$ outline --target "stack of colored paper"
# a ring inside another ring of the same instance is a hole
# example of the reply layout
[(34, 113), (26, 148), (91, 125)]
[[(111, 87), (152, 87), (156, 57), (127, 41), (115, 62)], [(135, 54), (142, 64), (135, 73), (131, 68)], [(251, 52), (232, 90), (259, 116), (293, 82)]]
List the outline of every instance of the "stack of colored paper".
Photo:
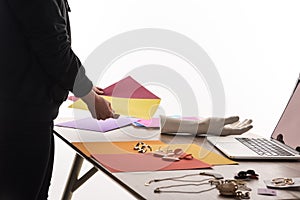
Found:
[(56, 126), (72, 128), (84, 130), (87, 130), (101, 132), (105, 132), (119, 128), (129, 125), (132, 123), (133, 123), (137, 120), (136, 119), (125, 117), (121, 117), (117, 119), (110, 118), (105, 120), (98, 120), (91, 118), (87, 118), (76, 120), (69, 121), (56, 124)]
[[(153, 116), (157, 109), (160, 103), (161, 99), (148, 90), (139, 83), (129, 76), (116, 83), (104, 89), (104, 95), (101, 96), (111, 103), (112, 107), (117, 114), (139, 118), (144, 119), (149, 119)], [(83, 109), (87, 110), (87, 106), (82, 100), (78, 100), (73, 104), (68, 107), (74, 108)]]
[[(112, 172), (144, 171), (179, 170), (208, 168), (214, 165), (239, 164), (233, 161), (229, 159), (206, 149), (195, 144), (166, 144), (160, 141), (143, 141), (152, 147), (152, 152), (147, 150), (146, 154), (140, 154), (133, 148), (137, 143), (139, 141), (127, 141), (125, 142), (80, 142), (72, 143), (73, 145), (87, 156), (95, 158), (102, 165)], [(166, 161), (152, 155), (153, 152), (159, 149), (168, 149), (173, 150), (180, 147), (185, 152), (193, 155), (194, 159), (190, 160), (182, 160), (175, 162)]]
[(160, 118), (153, 118), (148, 120), (142, 119), (140, 119), (135, 122), (133, 122), (133, 125), (138, 127), (153, 128), (160, 128)]

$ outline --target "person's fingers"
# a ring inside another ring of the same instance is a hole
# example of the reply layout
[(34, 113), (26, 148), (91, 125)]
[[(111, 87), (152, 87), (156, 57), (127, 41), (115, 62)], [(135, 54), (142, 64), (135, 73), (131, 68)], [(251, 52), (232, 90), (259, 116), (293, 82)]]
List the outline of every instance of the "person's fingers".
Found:
[(107, 107), (104, 112), (100, 113), (101, 114), (101, 118), (104, 120), (108, 118), (112, 118), (113, 116), (113, 112)]
[(103, 91), (104, 89), (97, 86), (95, 86), (98, 90)]
[(245, 126), (249, 125), (253, 122), (252, 121), (251, 119), (246, 119), (237, 126), (235, 127), (241, 128)]
[(115, 119), (118, 119), (120, 116), (120, 114), (115, 113), (114, 109), (112, 107), (110, 102), (108, 102), (108, 104), (110, 111), (112, 114), (112, 116), (111, 117)]
[(105, 93), (102, 91), (97, 89), (93, 91), (95, 92), (95, 93), (99, 95), (103, 95)]
[(112, 117), (114, 115), (108, 110), (104, 111), (104, 109), (102, 112), (98, 112), (97, 115), (97, 119), (100, 120), (104, 120)]
[(112, 118), (117, 119), (120, 117), (120, 114), (118, 114), (114, 113), (112, 117)]
[(246, 132), (253, 128), (253, 125), (248, 125), (246, 126), (245, 126), (241, 128), (236, 131), (236, 134), (241, 134)]
[(113, 118), (117, 118), (121, 115), (115, 114), (115, 112), (112, 107), (110, 102), (106, 101), (108, 107), (110, 114), (109, 112), (109, 117)]
[(237, 116), (233, 116), (231, 117), (225, 118), (224, 123), (224, 125), (229, 124), (231, 124), (239, 121), (239, 117)]
[(235, 125), (235, 129), (236, 128), (242, 127), (240, 126), (245, 123), (247, 120), (247, 119), (242, 120), (244, 121), (239, 121), (238, 124)]
[(225, 125), (228, 126), (229, 126), (233, 128), (238, 126), (240, 123), (240, 121), (236, 121), (238, 122), (235, 122), (231, 124)]
[[(113, 114), (110, 108), (109, 107), (109, 102), (104, 99), (104, 98), (99, 95), (96, 94), (95, 99), (94, 107), (96, 118), (96, 119), (100, 120), (104, 120), (113, 116)], [(90, 110), (92, 114), (93, 116), (93, 111), (91, 110)]]
[(96, 94), (100, 95), (104, 94), (104, 93), (103, 89), (95, 86), (94, 85), (93, 89)]
[(246, 122), (247, 125), (252, 123), (254, 121), (252, 119), (248, 119), (247, 124)]
[(107, 101), (108, 106), (111, 111), (113, 111), (112, 107), (110, 102)]
[(241, 128), (237, 128), (233, 129), (230, 131), (229, 130), (227, 131), (231, 133), (228, 134), (235, 135), (239, 135), (244, 133), (248, 131), (254, 127), (252, 125), (248, 125), (246, 126), (245, 126)]
[(228, 127), (224, 127), (221, 133), (222, 136), (233, 135), (239, 135), (248, 131), (254, 127), (250, 124), (243, 127), (237, 128)]

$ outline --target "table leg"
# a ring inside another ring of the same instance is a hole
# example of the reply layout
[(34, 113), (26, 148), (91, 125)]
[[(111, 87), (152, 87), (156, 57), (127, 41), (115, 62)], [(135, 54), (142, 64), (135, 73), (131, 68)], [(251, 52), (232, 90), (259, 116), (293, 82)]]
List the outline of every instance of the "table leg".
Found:
[(80, 156), (77, 154), (76, 153), (73, 163), (68, 179), (63, 195), (62, 200), (69, 200), (72, 198), (73, 192), (77, 189), (85, 182), (97, 172), (97, 169), (94, 167), (91, 169), (84, 175), (79, 179), (78, 178), (84, 159)]

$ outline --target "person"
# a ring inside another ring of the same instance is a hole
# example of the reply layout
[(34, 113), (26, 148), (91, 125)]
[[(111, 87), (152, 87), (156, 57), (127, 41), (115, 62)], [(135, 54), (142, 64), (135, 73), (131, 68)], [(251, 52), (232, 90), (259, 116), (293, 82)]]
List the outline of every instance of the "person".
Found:
[(73, 92), (77, 97), (82, 98), (87, 105), (93, 117), (99, 119), (105, 119), (113, 116), (113, 111), (109, 103), (100, 96), (103, 91), (99, 88), (95, 87), (85, 74), (85, 70), (80, 61), (71, 48), (71, 42), (70, 25), (68, 16), (69, 6), (66, 0), (0, 0), (0, 58), (1, 68), (0, 89), (1, 93), (0, 100), (0, 150), (1, 154), (0, 171), (0, 200), (43, 200), (48, 198), (48, 191), (51, 178), (54, 154), (53, 127), (53, 120), (57, 117), (59, 108), (62, 102), (66, 100), (69, 91)]

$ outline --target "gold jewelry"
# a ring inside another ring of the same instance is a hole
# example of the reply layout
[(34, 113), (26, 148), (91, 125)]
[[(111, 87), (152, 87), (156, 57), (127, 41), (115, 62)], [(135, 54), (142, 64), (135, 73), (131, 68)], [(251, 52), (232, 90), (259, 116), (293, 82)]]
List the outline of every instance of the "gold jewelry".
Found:
[(275, 178), (271, 180), (271, 183), (276, 186), (280, 186), (293, 185), (295, 183), (293, 179), (291, 178)]
[[(242, 190), (243, 187), (243, 190), (247, 190), (250, 191), (251, 189), (247, 187), (245, 183), (243, 183), (241, 184), (239, 180), (228, 180), (222, 181), (221, 179), (221, 181), (214, 183), (216, 184), (216, 188), (219, 190), (220, 194), (221, 195), (226, 196), (230, 196), (235, 197), (239, 199), (250, 199), (250, 193), (248, 192), (243, 192)], [(241, 185), (239, 185), (240, 183)], [(241, 187), (242, 185), (242, 188)]]
[[(181, 176), (174, 177), (170, 177), (161, 179), (154, 179), (149, 181), (144, 184), (145, 186), (149, 186), (151, 183), (156, 182), (164, 181), (169, 180), (173, 181), (190, 182), (200, 182), (204, 180), (224, 179), (223, 178), (223, 176), (221, 174), (208, 172), (199, 172), (201, 173), (193, 174), (189, 174)], [(214, 179), (210, 178), (201, 180), (200, 181), (192, 180), (180, 180), (186, 177), (196, 176), (200, 176), (198, 175), (210, 176), (214, 177)]]
[[(168, 193), (186, 193), (191, 194), (207, 192), (216, 188), (219, 190), (220, 194), (221, 195), (230, 197), (234, 197), (240, 199), (250, 199), (250, 193), (248, 192), (244, 192), (238, 189), (238, 185), (233, 181), (232, 180), (228, 180), (222, 181), (224, 180), (218, 180), (214, 178), (209, 180), (207, 181), (209, 182), (203, 182), (208, 180), (204, 179), (198, 182), (202, 182), (197, 184), (195, 183), (189, 183), (185, 184), (171, 185), (159, 187), (154, 190), (155, 193), (163, 193), (161, 192)], [(162, 190), (176, 187), (191, 186), (198, 186), (205, 185), (210, 183), (211, 187), (209, 188), (197, 191), (193, 191), (175, 190)]]
[[(216, 188), (215, 186), (210, 188), (198, 191), (189, 191), (173, 190), (161, 190), (164, 189), (176, 187), (191, 186), (199, 186), (209, 184), (212, 186), (211, 182), (209, 180), (208, 182), (195, 184), (192, 183), (186, 184), (171, 185), (167, 186), (159, 187), (154, 190), (155, 193), (162, 193), (160, 192), (169, 193), (200, 193), (212, 190)], [(200, 182), (207, 181), (207, 180), (203, 179), (205, 180), (198, 181)]]

